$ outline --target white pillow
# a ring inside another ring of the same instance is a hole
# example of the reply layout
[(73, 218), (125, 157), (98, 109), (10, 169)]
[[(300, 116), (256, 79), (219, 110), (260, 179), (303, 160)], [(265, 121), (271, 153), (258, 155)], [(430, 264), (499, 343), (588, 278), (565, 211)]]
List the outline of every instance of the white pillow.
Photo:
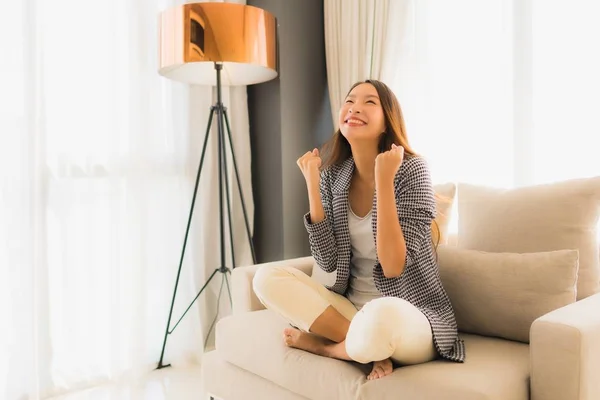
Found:
[(443, 285), (450, 298), (455, 314), (459, 331), (502, 338), (529, 343), (529, 329), (534, 320), (551, 311), (575, 302), (578, 266), (578, 252), (574, 250), (563, 250), (548, 252), (519, 254), (511, 253), (489, 253), (446, 246), (439, 246), (438, 251), (438, 262)]

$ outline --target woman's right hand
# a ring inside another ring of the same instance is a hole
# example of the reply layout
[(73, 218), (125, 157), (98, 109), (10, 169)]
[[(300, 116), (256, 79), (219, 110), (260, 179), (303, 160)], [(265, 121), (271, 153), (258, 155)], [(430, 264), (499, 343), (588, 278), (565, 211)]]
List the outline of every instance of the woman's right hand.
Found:
[(306, 183), (309, 188), (318, 188), (320, 181), (320, 174), (321, 160), (318, 149), (316, 147), (315, 149), (306, 153), (301, 157), (297, 160), (297, 164), (302, 172), (305, 179)]
[(320, 174), (321, 160), (318, 149), (315, 149), (306, 153), (296, 161), (306, 181), (309, 199), (310, 217), (310, 222), (313, 224), (319, 223), (325, 219), (325, 213), (320, 192)]

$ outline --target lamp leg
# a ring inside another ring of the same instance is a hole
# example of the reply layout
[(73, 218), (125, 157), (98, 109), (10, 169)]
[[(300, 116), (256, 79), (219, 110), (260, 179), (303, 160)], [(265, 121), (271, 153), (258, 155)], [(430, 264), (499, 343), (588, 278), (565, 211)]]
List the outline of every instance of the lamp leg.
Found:
[(186, 228), (177, 275), (169, 313), (160, 359), (158, 363), (157, 370), (171, 365), (163, 365), (163, 361), (168, 335), (170, 334), (169, 329), (171, 322), (174, 304), (180, 278), (181, 270), (184, 258), (190, 228), (200, 179), (201, 172), (204, 160), (213, 118), (215, 110), (216, 109), (212, 107), (209, 115), (205, 137), (196, 178), (194, 190)]
[[(219, 314), (221, 296), (223, 291), (223, 287), (226, 280), (227, 274), (225, 273), (226, 274), (222, 274), (222, 279), (220, 288), (217, 300), (217, 303), (215, 315), (209, 329), (204, 341), (204, 349), (206, 349), (206, 346), (208, 342), (208, 340), (218, 318)], [(228, 291), (229, 289), (229, 285), (227, 285)]]
[(238, 169), (234, 150), (233, 145), (231, 132), (229, 120), (228, 115), (226, 109), (224, 109), (223, 113), (227, 131), (234, 170), (241, 202), (245, 223), (246, 231), (254, 264), (256, 264), (256, 258), (255, 251), (250, 230), (248, 218), (245, 203), (240, 181)]
[[(223, 277), (227, 286), (227, 289), (229, 297), (230, 303), (233, 309), (232, 294), (230, 286), (228, 279), (227, 274), (224, 274)], [(231, 271), (227, 271), (230, 273), (231, 275)]]
[[(225, 252), (225, 232), (223, 206), (223, 180), (226, 179), (224, 168), (225, 168), (226, 161), (224, 152), (222, 151), (224, 138), (223, 131), (223, 104), (221, 99), (220, 67), (217, 71), (217, 88), (218, 98), (216, 107), (216, 111), (218, 134), (218, 156), (219, 196), (219, 224), (220, 246), (220, 272), (227, 272)], [(227, 204), (229, 208), (229, 200), (227, 197)]]
[[(219, 133), (222, 139), (220, 142), (221, 146), (219, 150), (221, 151), (223, 158), (223, 176), (225, 183), (226, 204), (227, 208), (229, 230), (230, 242), (231, 259), (232, 265), (232, 270), (236, 265), (235, 259), (234, 244), (234, 237), (233, 230), (232, 215), (230, 201), (231, 199), (229, 189), (229, 183), (227, 162), (225, 142), (225, 138), (224, 134), (221, 130)], [(225, 111), (223, 107), (222, 114), (218, 117), (223, 119)]]

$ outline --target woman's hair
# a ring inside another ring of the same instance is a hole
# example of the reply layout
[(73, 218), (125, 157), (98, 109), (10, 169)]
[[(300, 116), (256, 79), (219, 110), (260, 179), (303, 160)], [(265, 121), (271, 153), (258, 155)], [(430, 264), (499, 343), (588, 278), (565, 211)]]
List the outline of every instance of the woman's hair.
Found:
[[(417, 156), (417, 154), (410, 145), (407, 137), (405, 123), (401, 107), (397, 98), (390, 88), (384, 82), (369, 79), (364, 81), (357, 82), (351, 87), (346, 96), (357, 86), (364, 83), (372, 84), (377, 91), (384, 114), (385, 130), (380, 137), (378, 148), (379, 154), (391, 149), (392, 144), (404, 147), (404, 155)], [(350, 145), (348, 141), (342, 134), (339, 127), (330, 140), (325, 143), (321, 151), (323, 161), (322, 164), (322, 169), (342, 163), (352, 155)], [(440, 228), (434, 218), (432, 225), (432, 240), (436, 249), (441, 239)], [(439, 195), (435, 195), (436, 200), (441, 199)]]
[[(385, 130), (382, 134), (379, 140), (379, 153), (387, 151), (391, 149), (391, 145), (395, 144), (404, 148), (404, 153), (413, 156), (417, 155), (410, 145), (407, 137), (403, 114), (398, 100), (390, 88), (382, 82), (375, 80), (366, 80), (355, 83), (351, 88), (346, 96), (357, 86), (364, 83), (372, 84), (377, 91), (384, 114)], [(351, 156), (351, 150), (349, 142), (342, 134), (339, 128), (327, 143), (325, 143), (321, 152), (323, 159), (322, 168), (341, 163)]]

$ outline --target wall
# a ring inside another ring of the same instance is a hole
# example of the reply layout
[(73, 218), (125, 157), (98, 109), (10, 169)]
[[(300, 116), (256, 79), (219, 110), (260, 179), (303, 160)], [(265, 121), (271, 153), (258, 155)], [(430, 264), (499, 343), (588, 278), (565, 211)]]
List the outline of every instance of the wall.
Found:
[(267, 10), (276, 16), (278, 33), (278, 78), (272, 81), (248, 87), (248, 96), (252, 159), (252, 168), (255, 211), (255, 225), (254, 240), (258, 263), (310, 255), (307, 234), (303, 224), (303, 215), (309, 210), (305, 182), (295, 162), (302, 154), (322, 144), (333, 132), (327, 86), (323, 24), (323, 0), (248, 0), (247, 4)]

